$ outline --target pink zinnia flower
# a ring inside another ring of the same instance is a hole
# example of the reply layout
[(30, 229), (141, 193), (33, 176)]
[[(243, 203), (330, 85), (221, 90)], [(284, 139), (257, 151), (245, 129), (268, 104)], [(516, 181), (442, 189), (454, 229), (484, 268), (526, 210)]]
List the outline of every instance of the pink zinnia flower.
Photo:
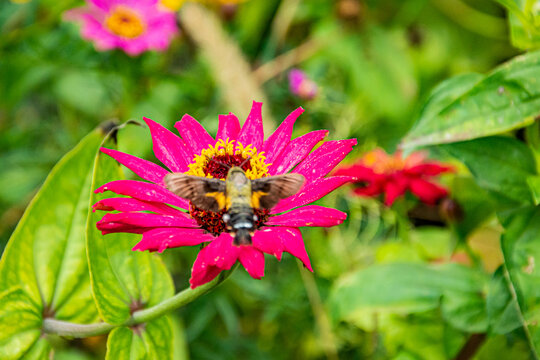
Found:
[(318, 88), (316, 83), (307, 76), (306, 73), (298, 69), (293, 69), (288, 73), (289, 82), (289, 86), (291, 93), (303, 99), (308, 100), (312, 99), (316, 96), (318, 92)]
[(403, 195), (408, 190), (415, 195), (423, 202), (429, 204), (435, 204), (438, 200), (447, 196), (448, 192), (445, 188), (433, 182), (431, 178), (440, 174), (453, 171), (452, 167), (433, 161), (427, 162), (423, 153), (419, 152), (413, 153), (404, 159), (399, 151), (393, 155), (389, 155), (380, 148), (367, 153), (357, 162), (351, 166), (338, 169), (334, 175), (345, 175), (355, 177), (355, 182), (360, 185), (353, 191), (358, 195), (371, 197), (385, 194), (385, 204), (389, 206), (399, 197)]
[[(101, 200), (94, 205), (94, 210), (119, 211), (107, 214), (96, 224), (103, 234), (122, 232), (143, 234), (142, 239), (133, 249), (163, 252), (166, 248), (207, 244), (201, 250), (192, 268), (191, 287), (195, 288), (214, 279), (221, 271), (230, 269), (238, 260), (252, 277), (259, 279), (264, 275), (264, 253), (270, 254), (281, 260), (282, 252), (287, 252), (301, 260), (308, 269), (313, 271), (298, 226), (332, 226), (342, 223), (346, 216), (343, 212), (330, 208), (308, 204), (319, 199), (353, 178), (346, 176), (326, 176), (351, 150), (357, 139), (327, 141), (312, 152), (313, 147), (324, 139), (329, 131), (323, 130), (313, 131), (297, 138), (291, 139), (294, 122), (304, 109), (299, 108), (292, 112), (268, 138), (264, 140), (261, 110), (262, 104), (255, 102), (242, 128), (235, 114), (220, 115), (218, 131), (215, 140), (192, 116), (186, 115), (174, 127), (181, 133), (179, 137), (152, 120), (144, 118), (151, 131), (154, 154), (168, 169), (151, 162), (114, 150), (104, 148), (100, 149), (133, 171), (147, 182), (131, 180), (119, 180), (110, 182), (98, 188), (96, 192), (110, 191), (127, 197), (110, 198)], [(287, 173), (291, 170), (306, 177), (303, 188), (295, 195), (282, 200), (271, 210), (255, 209), (258, 219), (251, 245), (233, 245), (233, 237), (227, 231), (222, 217), (223, 212), (204, 211), (166, 189), (162, 180), (170, 171), (223, 179), (227, 176), (228, 168), (224, 165), (237, 166), (242, 164), (248, 178), (253, 179)]]
[(82, 24), (81, 36), (85, 39), (93, 42), (97, 50), (102, 51), (118, 48), (133, 56), (149, 50), (163, 51), (168, 48), (172, 38), (178, 33), (178, 29), (174, 13), (160, 9), (157, 0), (88, 0), (86, 6), (68, 11), (65, 15), (65, 20), (78, 22)]

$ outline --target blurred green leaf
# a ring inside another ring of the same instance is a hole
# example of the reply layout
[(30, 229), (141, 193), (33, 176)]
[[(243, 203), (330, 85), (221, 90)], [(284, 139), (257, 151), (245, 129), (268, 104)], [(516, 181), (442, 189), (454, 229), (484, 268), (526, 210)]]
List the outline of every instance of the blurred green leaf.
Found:
[[(89, 210), (86, 234), (87, 232), (87, 249), (93, 293), (102, 319), (108, 323), (119, 324), (129, 319), (133, 310), (152, 306), (174, 295), (174, 288), (170, 274), (159, 257), (148, 252), (137, 252), (130, 250), (134, 245), (134, 238), (128, 234), (122, 233), (103, 236), (96, 226), (96, 222), (102, 217), (103, 213)], [(91, 188), (95, 189), (109, 181), (122, 179), (121, 169), (115, 160), (102, 153), (98, 153), (95, 159), (94, 171)], [(91, 205), (110, 194), (93, 194), (90, 199)], [(106, 144), (108, 148), (113, 148), (115, 144)]]
[(472, 139), (501, 133), (530, 124), (534, 121), (534, 117), (540, 113), (540, 84), (537, 80), (537, 74), (540, 69), (540, 52), (532, 52), (515, 58), (497, 68), (482, 79), (476, 74), (461, 75), (456, 78), (449, 79), (436, 88), (428, 100), (415, 125), (403, 140), (401, 146), (408, 149), (422, 146), (440, 144)]
[(111, 102), (103, 80), (98, 73), (87, 71), (72, 71), (65, 72), (57, 79), (54, 90), (60, 101), (64, 102), (78, 110), (88, 114), (102, 113), (111, 108)]
[(140, 325), (133, 328), (123, 327), (115, 328), (109, 335), (107, 343), (107, 350), (106, 359), (110, 360), (153, 359), (171, 359), (173, 354), (172, 343), (173, 332), (171, 322), (168, 317), (162, 317)]
[(494, 193), (494, 200), (501, 204), (512, 203), (522, 203), (526, 204), (532, 202), (529, 186), (526, 178), (536, 174), (536, 166), (534, 157), (530, 149), (523, 143), (515, 139), (507, 137), (488, 137), (474, 140), (438, 146), (439, 148), (463, 162), (469, 169), (480, 187)]
[[(485, 327), (485, 318), (482, 314), (482, 290), (486, 280), (484, 274), (456, 264), (447, 264), (439, 266), (432, 266), (425, 264), (403, 263), (394, 263), (373, 266), (347, 275), (339, 280), (334, 287), (330, 299), (330, 307), (334, 319), (361, 323), (373, 313), (392, 313), (399, 314), (423, 312), (438, 307), (443, 297), (443, 311), (450, 323), (456, 324), (462, 327), (481, 328)], [(464, 313), (459, 310), (464, 303), (475, 304), (474, 308)]]
[(513, 298), (509, 290), (509, 280), (505, 275), (505, 269), (501, 267), (494, 273), (489, 285), (488, 294), (486, 301), (490, 333), (497, 334), (505, 334), (523, 326), (519, 311), (519, 305), (514, 297)]
[[(38, 319), (33, 332), (37, 333), (33, 340), (36, 341), (39, 336), (42, 315), (61, 320), (80, 322), (90, 322), (96, 319), (97, 313), (92, 297), (86, 259), (84, 236), (93, 160), (104, 134), (98, 128), (85, 138), (54, 167), (41, 189), (27, 209), (11, 238), (0, 262), (0, 291), (10, 291), (17, 289), (8, 300), (0, 302), (1, 311), (10, 311), (9, 307), (30, 307)], [(5, 345), (13, 342), (24, 341), (22, 335), (17, 333), (21, 328), (14, 326), (8, 330), (0, 332), (5, 338)], [(9, 349), (5, 349), (5, 353), (13, 353), (15, 358), (26, 351), (33, 342), (29, 341)], [(26, 318), (19, 321), (27, 337), (31, 332)], [(22, 303), (18, 304), (13, 296), (17, 296)]]
[(535, 1), (527, 0), (495, 0), (508, 10), (508, 19), (510, 27), (510, 35), (512, 44), (516, 47), (522, 49), (532, 49), (540, 47), (540, 19), (538, 19), (538, 11), (535, 7), (537, 6)]

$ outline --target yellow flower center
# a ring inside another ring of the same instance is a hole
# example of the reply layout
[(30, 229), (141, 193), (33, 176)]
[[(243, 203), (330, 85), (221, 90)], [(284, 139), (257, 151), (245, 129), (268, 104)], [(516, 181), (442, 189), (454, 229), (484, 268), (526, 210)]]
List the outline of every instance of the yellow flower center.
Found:
[(266, 164), (266, 158), (264, 152), (260, 152), (250, 144), (246, 146), (237, 141), (227, 139), (227, 140), (220, 139), (214, 146), (210, 145), (208, 148), (204, 149), (200, 155), (196, 155), (193, 161), (189, 166), (189, 170), (185, 173), (190, 175), (213, 178), (225, 179), (230, 167), (243, 165), (242, 167), (245, 171), (248, 178), (252, 180), (268, 176), (268, 168), (270, 164)]
[(146, 26), (141, 17), (133, 10), (127, 7), (119, 5), (115, 8), (107, 18), (105, 22), (106, 27), (113, 33), (119, 36), (130, 39), (138, 37), (145, 32)]
[(374, 150), (364, 155), (362, 159), (362, 163), (366, 166), (372, 168), (375, 173), (382, 174), (389, 174), (401, 170), (405, 167), (405, 160), (398, 155), (390, 156), (379, 150)]

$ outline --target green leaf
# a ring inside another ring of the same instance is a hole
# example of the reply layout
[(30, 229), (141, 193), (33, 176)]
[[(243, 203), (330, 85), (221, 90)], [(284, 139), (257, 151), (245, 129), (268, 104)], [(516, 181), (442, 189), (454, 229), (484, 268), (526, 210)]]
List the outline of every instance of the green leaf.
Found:
[(488, 295), (486, 301), (490, 333), (497, 334), (505, 334), (523, 326), (519, 311), (519, 305), (516, 299), (513, 298), (509, 290), (509, 280), (507, 276), (505, 276), (505, 269), (501, 267), (494, 274), (489, 284)]
[(52, 348), (50, 343), (43, 337), (38, 339), (38, 340), (30, 349), (27, 353), (25, 353), (21, 360), (50, 360), (50, 355)]
[[(92, 298), (85, 247), (85, 228), (93, 160), (104, 135), (99, 128), (87, 136), (54, 167), (39, 192), (31, 202), (13, 234), (0, 261), (0, 291), (11, 291), (16, 288), (21, 304), (17, 305), (9, 302), (0, 301), (0, 311), (6, 311), (11, 306), (30, 306), (37, 315), (39, 320), (35, 325), (33, 331), (39, 335), (43, 313), (55, 319), (78, 322), (91, 322), (97, 318), (97, 311)], [(22, 321), (13, 323), (9, 331), (1, 331), (5, 344), (20, 343), (15, 347), (0, 352), (20, 355), (31, 346), (33, 342), (24, 342), (24, 347), (20, 342), (31, 333), (27, 323)], [(38, 335), (32, 340), (37, 341)]]
[[(480, 329), (485, 327), (485, 316), (481, 313), (485, 306), (482, 302), (482, 290), (486, 280), (484, 275), (473, 270), (456, 264), (447, 264), (440, 266), (432, 266), (425, 264), (403, 263), (394, 263), (373, 266), (348, 275), (339, 280), (334, 287), (330, 300), (333, 318), (337, 320), (345, 320), (366, 326), (374, 313), (384, 313), (405, 314), (422, 312), (437, 308), (443, 298), (443, 313), (451, 324), (457, 325), (461, 328)], [(464, 304), (474, 304), (474, 307), (464, 312), (462, 308)]]
[(4, 291), (0, 295), (0, 353), (3, 359), (19, 359), (39, 338), (41, 334), (40, 328), (42, 320), (41, 307), (33, 301), (21, 287)]
[(526, 180), (532, 195), (533, 200), (535, 205), (539, 205), (540, 203), (540, 176), (529, 176)]
[[(103, 212), (93, 212), (89, 210), (86, 234), (87, 232), (87, 249), (94, 296), (101, 318), (106, 322), (113, 324), (120, 324), (129, 319), (133, 310), (152, 306), (172, 296), (174, 292), (174, 288), (170, 274), (159, 257), (148, 252), (136, 252), (131, 250), (136, 242), (136, 238), (129, 234), (122, 233), (103, 236), (96, 227), (96, 223), (103, 216)], [(91, 188), (95, 189), (109, 181), (116, 180), (122, 178), (121, 170), (115, 160), (99, 152), (95, 159), (93, 179)], [(89, 203), (93, 204), (110, 194), (93, 194)], [(106, 146), (112, 149), (113, 143)]]
[(507, 137), (489, 137), (470, 141), (438, 146), (444, 151), (460, 160), (468, 167), (479, 186), (495, 194), (494, 200), (500, 203), (531, 203), (532, 201), (527, 178), (536, 174), (536, 168), (534, 156), (527, 146), (515, 139)]
[[(508, 288), (511, 295), (509, 302), (513, 302), (525, 331), (532, 350), (538, 358), (538, 350), (540, 346), (540, 329), (539, 325), (540, 317), (540, 271), (536, 265), (540, 260), (540, 207), (531, 207), (520, 209), (505, 217), (500, 216), (501, 222), (506, 230), (501, 239), (501, 245), (504, 257), (504, 265), (506, 269), (506, 273)], [(499, 304), (504, 303), (500, 299)]]
[(540, 26), (537, 11), (534, 7), (535, 1), (525, 0), (495, 0), (508, 10), (508, 17), (510, 28), (511, 41), (514, 46), (521, 49), (531, 49), (540, 47)]
[(171, 322), (168, 317), (162, 317), (151, 321), (143, 325), (138, 325), (133, 328), (123, 327), (115, 328), (109, 335), (107, 343), (107, 350), (106, 359), (108, 360), (157, 359), (171, 359), (173, 354), (173, 331)]
[(534, 121), (534, 117), (540, 113), (540, 84), (537, 80), (537, 74), (540, 70), (540, 52), (534, 52), (517, 57), (502, 65), (486, 76), (481, 79), (475, 74), (464, 75), (448, 80), (436, 88), (428, 100), (415, 125), (403, 140), (401, 146), (406, 149), (429, 145), (433, 145), (473, 139), (506, 132), (510, 130), (530, 124)]

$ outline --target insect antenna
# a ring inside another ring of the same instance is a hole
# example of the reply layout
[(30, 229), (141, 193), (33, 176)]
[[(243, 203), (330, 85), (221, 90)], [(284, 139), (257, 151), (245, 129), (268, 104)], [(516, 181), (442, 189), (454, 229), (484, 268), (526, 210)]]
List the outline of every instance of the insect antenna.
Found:
[(248, 156), (239, 166), (240, 168), (244, 168), (243, 167), (251, 158), (251, 156)]

